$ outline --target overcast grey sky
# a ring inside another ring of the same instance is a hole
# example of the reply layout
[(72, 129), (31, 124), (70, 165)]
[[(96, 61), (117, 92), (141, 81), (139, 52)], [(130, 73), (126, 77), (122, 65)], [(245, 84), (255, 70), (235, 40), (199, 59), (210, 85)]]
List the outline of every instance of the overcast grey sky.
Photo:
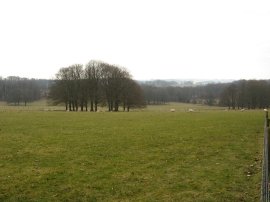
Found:
[(78, 0), (0, 0), (0, 76), (5, 77), (11, 75), (39, 78), (53, 78), (60, 68), (76, 63), (86, 64), (91, 58), (126, 67), (131, 73), (135, 79), (169, 79), (184, 78), (219, 79), (261, 79), (270, 78), (270, 1), (248, 0), (228, 0), (224, 1), (214, 0), (162, 0)]

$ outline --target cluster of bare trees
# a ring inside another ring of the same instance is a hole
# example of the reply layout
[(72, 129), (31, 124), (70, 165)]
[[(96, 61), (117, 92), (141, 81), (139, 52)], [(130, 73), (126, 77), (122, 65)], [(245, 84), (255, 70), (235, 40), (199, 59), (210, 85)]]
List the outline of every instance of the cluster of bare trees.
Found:
[(230, 84), (225, 88), (220, 97), (220, 104), (232, 109), (241, 108), (255, 109), (256, 108), (268, 108), (270, 104), (270, 85), (269, 81), (263, 80), (239, 80), (241, 81), (234, 82)]
[(16, 105), (18, 105), (22, 104), (27, 105), (28, 102), (31, 102), (40, 99), (41, 97), (46, 95), (46, 90), (48, 82), (43, 80), (39, 80), (23, 78), (18, 77), (14, 76), (10, 76), (6, 78), (0, 78), (0, 100), (9, 103)]
[(135, 81), (131, 79), (131, 76), (128, 71), (123, 68), (99, 61), (93, 61), (93, 60), (84, 66), (80, 64), (71, 65), (70, 67), (61, 68), (56, 75), (56, 79), (50, 88), (50, 93), (49, 97), (53, 100), (55, 104), (64, 103), (67, 110), (72, 111), (84, 110), (97, 111), (99, 105), (102, 106), (107, 106), (109, 111), (119, 111), (119, 107), (122, 106), (124, 111), (129, 111), (130, 108), (141, 107), (145, 106), (143, 93), (139, 85)]

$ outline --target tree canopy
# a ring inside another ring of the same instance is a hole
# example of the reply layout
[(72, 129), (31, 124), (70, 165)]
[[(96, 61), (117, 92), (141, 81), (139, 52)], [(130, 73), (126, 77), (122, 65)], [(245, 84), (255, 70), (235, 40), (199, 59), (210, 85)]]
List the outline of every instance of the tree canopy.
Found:
[(88, 110), (88, 104), (90, 104), (90, 111), (97, 111), (97, 106), (99, 105), (108, 107), (108, 111), (119, 111), (119, 106), (123, 105), (123, 110), (129, 111), (130, 108), (141, 107), (145, 106), (143, 92), (138, 84), (132, 79), (130, 74), (126, 69), (100, 61), (96, 61), (92, 60), (84, 66), (80, 64), (75, 64), (68, 67), (61, 68), (56, 75), (56, 79), (50, 88), (50, 92), (49, 97), (53, 100), (55, 104), (65, 103), (66, 110), (73, 111), (84, 110)]

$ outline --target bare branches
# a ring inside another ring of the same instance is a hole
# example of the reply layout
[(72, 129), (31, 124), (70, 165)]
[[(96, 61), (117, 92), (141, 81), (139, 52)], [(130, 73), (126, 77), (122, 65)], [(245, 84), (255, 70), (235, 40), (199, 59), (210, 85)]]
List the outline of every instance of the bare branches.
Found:
[(61, 68), (56, 75), (57, 79), (51, 89), (51, 98), (56, 101), (66, 103), (66, 109), (72, 111), (77, 111), (79, 105), (82, 112), (84, 109), (88, 110), (88, 103), (90, 103), (90, 111), (97, 111), (98, 105), (108, 105), (108, 111), (119, 111), (119, 106), (123, 106), (124, 110), (131, 107), (144, 106), (142, 91), (139, 86), (132, 80), (129, 72), (124, 68), (120, 68), (120, 67), (99, 61), (93, 60), (86, 64), (84, 70), (82, 65), (78, 64), (73, 65), (66, 68)]

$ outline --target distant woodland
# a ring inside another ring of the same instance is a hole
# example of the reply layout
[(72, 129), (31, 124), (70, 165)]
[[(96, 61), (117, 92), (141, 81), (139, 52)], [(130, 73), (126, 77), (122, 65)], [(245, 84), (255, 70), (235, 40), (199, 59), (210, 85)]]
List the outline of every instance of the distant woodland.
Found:
[(142, 82), (133, 80), (129, 72), (125, 69), (118, 66), (98, 61), (91, 61), (84, 66), (80, 64), (71, 65), (71, 66), (59, 69), (54, 80), (47, 80), (23, 78), (12, 76), (5, 78), (0, 77), (0, 101), (4, 101), (12, 105), (26, 105), (30, 102), (44, 98), (49, 99), (51, 103), (64, 105), (66, 110), (73, 111), (97, 111), (98, 106), (106, 106), (109, 111), (119, 111), (120, 106), (125, 112), (132, 108), (141, 108), (148, 104), (165, 104), (169, 102), (179, 102), (210, 105), (225, 106), (231, 109), (240, 109), (244, 108), (249, 109), (264, 108), (268, 108), (270, 104), (270, 80), (241, 80), (228, 83), (216, 83), (194, 86), (179, 86), (174, 82), (162, 80), (158, 80), (149, 82)]
[(270, 104), (270, 80), (239, 80), (234, 82), (226, 83), (219, 83), (196, 86), (191, 87), (187, 86), (183, 87), (172, 86), (168, 86), (164, 83), (164, 87), (157, 86), (153, 83), (150, 85), (141, 85), (144, 93), (147, 104), (160, 104), (170, 102), (179, 102), (199, 104), (213, 105), (226, 106), (230, 109), (240, 109), (244, 108), (249, 109), (264, 108), (268, 108)]
[(8, 104), (17, 105), (25, 105), (25, 106), (30, 102), (38, 100), (47, 97), (49, 88), (50, 84), (51, 86), (52, 81), (48, 80), (35, 79), (21, 78), (17, 76), (10, 76), (6, 78), (4, 78), (0, 77), (0, 101), (4, 101), (8, 103)]

